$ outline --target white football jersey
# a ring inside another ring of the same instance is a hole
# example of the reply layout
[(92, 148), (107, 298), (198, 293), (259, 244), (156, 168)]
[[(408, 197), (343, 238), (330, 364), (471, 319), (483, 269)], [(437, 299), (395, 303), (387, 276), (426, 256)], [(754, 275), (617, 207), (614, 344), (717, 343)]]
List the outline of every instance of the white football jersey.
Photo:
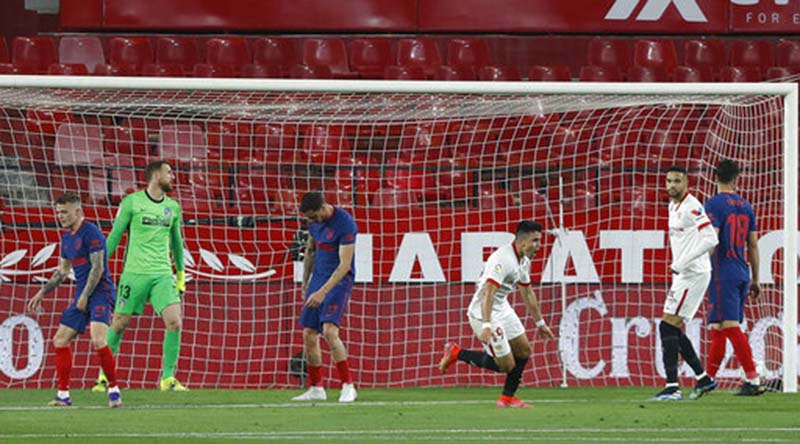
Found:
[(530, 259), (525, 256), (518, 258), (513, 242), (500, 247), (490, 255), (479, 278), (474, 295), (467, 311), (468, 316), (477, 319), (483, 319), (481, 306), (486, 282), (490, 282), (499, 287), (494, 294), (493, 309), (493, 316), (511, 307), (506, 298), (515, 289), (516, 285), (529, 286), (531, 282), (530, 275)]
[[(700, 242), (700, 231), (711, 224), (702, 204), (692, 195), (687, 193), (682, 201), (678, 203), (670, 200), (669, 209), (669, 237), (673, 263), (682, 262), (693, 245)], [(710, 255), (706, 251), (688, 264), (686, 271), (694, 273), (702, 273), (711, 271)]]

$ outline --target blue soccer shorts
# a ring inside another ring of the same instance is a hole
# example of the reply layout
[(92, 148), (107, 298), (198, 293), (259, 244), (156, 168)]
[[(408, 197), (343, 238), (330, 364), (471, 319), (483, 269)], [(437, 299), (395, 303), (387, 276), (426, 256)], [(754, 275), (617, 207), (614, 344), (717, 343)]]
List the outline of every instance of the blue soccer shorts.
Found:
[[(321, 333), (323, 330), (323, 324), (327, 322), (340, 326), (343, 318), (346, 312), (347, 305), (353, 288), (353, 280), (351, 276), (347, 276), (326, 295), (321, 305), (314, 308), (310, 308), (304, 305), (300, 317), (300, 326), (306, 328), (315, 329)], [(316, 290), (310, 286), (305, 299)]]
[(73, 329), (80, 333), (84, 333), (87, 325), (91, 322), (101, 322), (106, 324), (110, 324), (114, 304), (114, 300), (101, 295), (95, 295), (90, 297), (87, 305), (87, 312), (82, 312), (76, 308), (77, 297), (73, 302), (61, 315), (60, 324), (64, 325)]
[(749, 289), (749, 280), (720, 280), (712, 278), (708, 290), (708, 323), (718, 323), (724, 321), (735, 321), (742, 322), (744, 317), (744, 308), (746, 299)]

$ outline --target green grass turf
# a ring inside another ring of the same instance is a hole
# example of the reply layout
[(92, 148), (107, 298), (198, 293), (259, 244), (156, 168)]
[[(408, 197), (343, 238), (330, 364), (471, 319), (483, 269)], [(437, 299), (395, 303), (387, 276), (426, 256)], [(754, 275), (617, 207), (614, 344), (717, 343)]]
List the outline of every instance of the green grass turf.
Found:
[(663, 402), (646, 401), (658, 388), (522, 388), (518, 395), (536, 406), (531, 409), (497, 409), (494, 404), (499, 388), (360, 389), (358, 402), (343, 406), (336, 402), (339, 390), (328, 390), (329, 401), (313, 404), (289, 402), (299, 390), (195, 390), (185, 393), (164, 393), (153, 390), (128, 390), (123, 392), (125, 407), (113, 410), (106, 407), (105, 396), (85, 390), (72, 390), (74, 406), (70, 408), (44, 408), (54, 394), (53, 390), (0, 390), (0, 443), (166, 443), (291, 442), (573, 442), (723, 442), (800, 442), (800, 395), (767, 393), (755, 398), (735, 397), (730, 391), (718, 390), (697, 401)]

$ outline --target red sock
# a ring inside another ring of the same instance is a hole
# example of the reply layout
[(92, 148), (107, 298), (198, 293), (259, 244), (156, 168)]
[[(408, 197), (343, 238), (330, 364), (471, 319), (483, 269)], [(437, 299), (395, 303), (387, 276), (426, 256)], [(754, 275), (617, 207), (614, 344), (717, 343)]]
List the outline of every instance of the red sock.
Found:
[(309, 386), (321, 386), (322, 384), (321, 365), (317, 366), (313, 365), (308, 365), (309, 382)]
[(116, 387), (117, 385), (115, 359), (109, 346), (108, 345), (103, 348), (95, 350), (100, 360), (102, 370), (108, 381), (108, 387)]
[(351, 384), (352, 380), (350, 375), (348, 361), (346, 359), (339, 362), (335, 363), (341, 380), (343, 384)]
[(707, 373), (710, 377), (715, 378), (725, 354), (727, 341), (724, 333), (717, 329), (711, 329), (711, 342), (708, 353)]
[(752, 351), (747, 337), (738, 326), (727, 328), (722, 330), (733, 345), (735, 354), (737, 359), (744, 370), (747, 379), (754, 379), (758, 376), (752, 356)]
[(70, 346), (64, 347), (56, 347), (54, 346), (56, 371), (58, 383), (58, 390), (66, 391), (69, 390), (71, 369), (72, 369), (72, 354)]

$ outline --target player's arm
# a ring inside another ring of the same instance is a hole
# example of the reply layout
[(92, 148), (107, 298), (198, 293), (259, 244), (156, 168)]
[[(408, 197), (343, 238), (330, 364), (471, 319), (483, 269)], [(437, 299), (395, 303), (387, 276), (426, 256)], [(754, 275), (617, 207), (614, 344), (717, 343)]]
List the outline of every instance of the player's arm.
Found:
[(177, 279), (176, 284), (176, 290), (182, 294), (186, 292), (185, 279), (185, 268), (182, 229), (182, 213), (180, 209), (176, 212), (170, 231), (170, 247), (175, 265)]
[(756, 299), (759, 297), (761, 292), (759, 278), (760, 260), (757, 235), (755, 231), (751, 231), (748, 236), (747, 243), (747, 248), (752, 275), (749, 287), (750, 291)]
[(51, 292), (61, 284), (65, 280), (69, 273), (71, 268), (71, 263), (66, 259), (60, 258), (59, 266), (51, 277), (27, 304), (27, 313), (34, 313), (38, 310), (45, 295)]
[(313, 271), (315, 261), (316, 247), (315, 241), (313, 237), (309, 235), (306, 245), (303, 262), (302, 291), (303, 296), (307, 291), (310, 278)]
[(671, 266), (672, 271), (679, 274), (685, 271), (688, 266), (696, 259), (702, 255), (711, 252), (713, 248), (717, 245), (719, 241), (716, 229), (712, 227), (711, 222), (707, 220), (696, 227), (699, 231), (697, 242), (691, 243), (688, 249), (684, 251), (681, 257), (675, 259)]
[(491, 339), (492, 331), (491, 318), (494, 300), (494, 296), (499, 287), (491, 279), (486, 281), (483, 287), (483, 297), (481, 301), (481, 320), (482, 324), (481, 331), (479, 335), (479, 340), (482, 342), (487, 342)]
[(104, 270), (105, 249), (96, 251), (91, 252), (89, 256), (91, 266), (84, 289), (83, 290), (76, 303), (76, 307), (81, 311), (85, 311), (88, 304), (89, 297), (93, 293), (102, 277)]
[(319, 290), (310, 295), (306, 303), (309, 307), (314, 307), (320, 305), (328, 293), (337, 285), (338, 285), (351, 269), (351, 264), (355, 250), (355, 244), (339, 245), (339, 264), (326, 282), (322, 286)]
[(129, 197), (124, 198), (121, 203), (116, 216), (110, 233), (107, 239), (107, 253), (109, 258), (111, 258), (120, 242), (123, 234), (128, 230), (132, 216), (131, 199), (129, 194)]
[(540, 306), (534, 291), (530, 285), (520, 286), (520, 292), (528, 312), (532, 316), (536, 323), (537, 328), (540, 334), (546, 339), (553, 339), (554, 337), (552, 332), (546, 324), (541, 313)]

